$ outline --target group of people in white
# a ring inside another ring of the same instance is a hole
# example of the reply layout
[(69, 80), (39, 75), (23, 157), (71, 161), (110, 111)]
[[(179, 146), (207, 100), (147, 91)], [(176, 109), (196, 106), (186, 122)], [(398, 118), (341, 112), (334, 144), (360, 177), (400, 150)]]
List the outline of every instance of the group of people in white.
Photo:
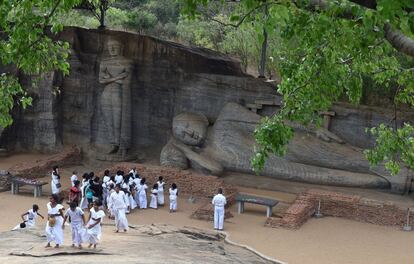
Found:
[[(101, 238), (102, 229), (101, 228), (106, 210), (110, 218), (115, 219), (115, 232), (123, 231), (127, 233), (128, 227), (127, 214), (136, 208), (144, 209), (147, 208), (147, 191), (146, 178), (141, 178), (134, 167), (126, 176), (123, 171), (119, 171), (113, 176), (109, 176), (110, 172), (106, 169), (102, 181), (92, 173), (85, 173), (82, 177), (82, 186), (79, 187), (80, 183), (75, 172), (73, 174), (71, 178), (72, 186), (70, 190), (68, 203), (70, 208), (66, 212), (62, 202), (63, 199), (59, 196), (61, 187), (59, 171), (58, 167), (54, 167), (52, 173), (52, 194), (47, 205), (48, 215), (48, 220), (46, 226), (47, 247), (51, 247), (51, 243), (54, 243), (56, 248), (63, 244), (63, 232), (66, 222), (70, 222), (72, 237), (72, 247), (82, 248), (82, 243), (88, 242), (90, 247), (96, 247)], [(218, 230), (223, 230), (226, 199), (221, 188), (211, 201), (214, 207), (214, 228)], [(155, 209), (165, 204), (164, 195), (164, 187), (165, 183), (161, 175), (151, 189), (149, 207)], [(24, 222), (14, 228), (16, 229), (35, 226), (35, 221), (38, 216), (44, 218), (39, 212), (39, 207), (33, 204), (33, 208), (21, 215)], [(178, 189), (176, 184), (172, 183), (169, 189), (169, 205), (170, 213), (176, 212), (177, 208), (177, 203)], [(89, 209), (89, 215), (86, 221), (85, 209)]]

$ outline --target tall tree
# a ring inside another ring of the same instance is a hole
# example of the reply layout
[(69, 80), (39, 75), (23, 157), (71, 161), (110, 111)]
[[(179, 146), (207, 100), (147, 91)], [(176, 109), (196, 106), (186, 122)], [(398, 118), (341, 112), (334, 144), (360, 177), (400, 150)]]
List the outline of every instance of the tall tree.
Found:
[(10, 112), (16, 103), (25, 107), (31, 103), (31, 99), (18, 81), (18, 75), (22, 74), (39, 76), (44, 73), (55, 70), (59, 70), (66, 74), (69, 72), (69, 65), (66, 60), (68, 56), (68, 44), (64, 42), (52, 40), (53, 35), (62, 30), (63, 26), (55, 20), (57, 17), (63, 15), (80, 2), (77, 0), (0, 0), (0, 63), (2, 66), (2, 71), (0, 74), (0, 126), (5, 127), (11, 124), (13, 120)]

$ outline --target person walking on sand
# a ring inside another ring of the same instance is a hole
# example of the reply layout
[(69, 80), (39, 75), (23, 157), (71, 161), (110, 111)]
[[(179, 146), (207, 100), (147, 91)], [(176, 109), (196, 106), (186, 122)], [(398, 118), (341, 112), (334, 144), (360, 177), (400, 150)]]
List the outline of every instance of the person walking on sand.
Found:
[(63, 244), (64, 237), (62, 228), (63, 218), (63, 213), (64, 207), (58, 203), (59, 199), (58, 195), (52, 194), (50, 201), (47, 205), (48, 213), (48, 220), (45, 231), (46, 231), (47, 243), (46, 248), (51, 247), (51, 242), (54, 242), (56, 244), (55, 248), (59, 248), (59, 246)]
[(53, 169), (51, 176), (52, 180), (51, 179), (51, 184), (52, 194), (59, 194), (60, 192), (61, 187), (59, 171), (58, 166), (54, 166)]
[(115, 191), (111, 194), (109, 203), (111, 207), (110, 210), (111, 212), (115, 217), (116, 232), (119, 232), (120, 229), (125, 231), (126, 232), (128, 228), (128, 221), (126, 216), (126, 212), (128, 208), (128, 204), (127, 197), (123, 191), (121, 191), (121, 187), (120, 185), (116, 185), (115, 187)]
[(80, 250), (82, 247), (82, 237), (83, 227), (85, 224), (84, 213), (81, 208), (80, 208), (76, 202), (71, 202), (70, 205), (70, 209), (66, 211), (64, 215), (64, 219), (62, 225), (62, 229), (64, 229), (65, 224), (68, 218), (70, 217), (71, 224), (72, 242), (72, 247), (78, 247)]
[(96, 247), (98, 242), (100, 241), (102, 232), (101, 224), (105, 215), (104, 211), (99, 208), (103, 205), (102, 204), (99, 200), (93, 203), (93, 207), (91, 208), (88, 223), (86, 227), (85, 241), (89, 242), (89, 248), (93, 246), (95, 249)]
[(218, 188), (218, 194), (213, 197), (212, 203), (214, 207), (214, 229), (219, 230), (223, 230), (224, 224), (224, 220), (225, 208), (224, 208), (227, 202), (225, 196), (224, 197), (222, 188)]
[(177, 208), (177, 200), (178, 192), (177, 185), (174, 183), (173, 182), (170, 189), (169, 187), (169, 191), (170, 209), (170, 213), (176, 212)]

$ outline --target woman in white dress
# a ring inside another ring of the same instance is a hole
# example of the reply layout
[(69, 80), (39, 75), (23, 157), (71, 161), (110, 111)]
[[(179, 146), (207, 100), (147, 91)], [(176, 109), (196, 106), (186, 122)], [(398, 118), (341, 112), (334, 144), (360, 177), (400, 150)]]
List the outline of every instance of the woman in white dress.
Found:
[(150, 208), (157, 209), (157, 205), (158, 203), (157, 199), (158, 189), (158, 184), (156, 184), (158, 183), (154, 184), (152, 189), (151, 191), (151, 195)]
[(96, 248), (98, 242), (100, 241), (102, 232), (101, 224), (105, 215), (104, 211), (100, 209), (101, 205), (102, 205), (100, 201), (98, 200), (93, 203), (93, 206), (90, 211), (90, 214), (88, 222), (86, 228), (85, 240), (90, 243), (88, 248), (92, 247)]
[(53, 169), (51, 176), (52, 177), (51, 184), (52, 194), (59, 194), (60, 192), (61, 187), (59, 171), (58, 166), (54, 166)]
[(48, 213), (48, 220), (45, 231), (46, 231), (47, 243), (46, 248), (51, 246), (51, 242), (54, 242), (56, 244), (56, 248), (63, 244), (63, 231), (62, 227), (63, 219), (63, 213), (64, 207), (60, 204), (58, 204), (59, 199), (58, 195), (54, 194), (50, 197), (50, 201), (47, 205)]
[(165, 182), (163, 181), (163, 177), (161, 176), (159, 176), (159, 179), (157, 183), (158, 185), (158, 193), (157, 195), (158, 205), (164, 205), (164, 188)]
[(147, 202), (146, 189), (148, 188), (146, 184), (145, 185), (146, 179), (144, 178), (142, 178), (140, 184), (138, 188), (139, 204), (140, 209), (146, 209), (147, 207)]
[(177, 208), (177, 201), (178, 191), (177, 186), (174, 182), (169, 189), (169, 193), (170, 207), (170, 213), (175, 212), (176, 212)]

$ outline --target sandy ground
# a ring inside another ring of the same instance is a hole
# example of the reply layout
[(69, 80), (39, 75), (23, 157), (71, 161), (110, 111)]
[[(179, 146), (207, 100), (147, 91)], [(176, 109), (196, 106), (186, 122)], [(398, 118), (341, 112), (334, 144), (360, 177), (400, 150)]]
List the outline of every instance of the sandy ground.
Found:
[[(231, 209), (234, 217), (227, 220), (225, 224), (225, 230), (230, 236), (233, 241), (250, 246), (262, 253), (273, 258), (290, 263), (314, 263), (323, 264), (362, 263), (367, 264), (371, 263), (392, 264), (396, 263), (409, 264), (414, 263), (414, 232), (403, 232), (395, 228), (379, 226), (336, 218), (311, 219), (300, 229), (295, 231), (267, 228), (263, 226), (265, 221), (265, 208), (260, 206), (246, 205), (244, 214), (238, 216), (235, 206)], [(188, 226), (206, 229), (212, 229), (212, 223), (204, 221), (194, 220), (189, 217), (192, 211), (204, 201), (196, 200), (195, 204), (189, 203), (185, 197), (180, 197), (178, 205), (179, 209), (178, 213), (170, 214), (166, 207), (158, 209), (136, 210), (128, 216), (130, 224), (134, 225), (158, 223), (172, 224), (179, 227)], [(32, 192), (24, 191), (18, 195), (12, 195), (8, 192), (0, 193), (0, 231), (7, 231), (20, 222), (19, 215), (29, 209), (33, 203), (39, 204), (41, 213), (45, 214), (48, 197), (34, 198)], [(242, 192), (256, 194), (281, 200), (282, 204), (292, 202), (296, 195), (283, 192), (261, 190), (241, 187)], [(105, 226), (103, 237), (105, 243), (110, 242), (117, 235), (123, 235), (113, 233), (110, 226)], [(64, 187), (69, 185), (69, 176), (74, 168), (61, 169)], [(45, 220), (39, 219), (37, 225), (42, 229), (45, 225)], [(50, 193), (50, 185), (45, 185), (45, 194)], [(77, 167), (80, 175), (85, 168)], [(68, 232), (65, 244), (70, 244)], [(44, 180), (49, 181), (48, 177)], [(106, 220), (107, 224), (111, 222)]]

